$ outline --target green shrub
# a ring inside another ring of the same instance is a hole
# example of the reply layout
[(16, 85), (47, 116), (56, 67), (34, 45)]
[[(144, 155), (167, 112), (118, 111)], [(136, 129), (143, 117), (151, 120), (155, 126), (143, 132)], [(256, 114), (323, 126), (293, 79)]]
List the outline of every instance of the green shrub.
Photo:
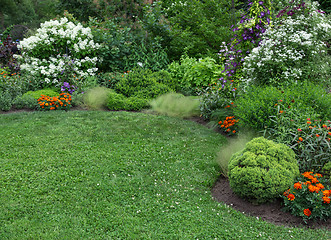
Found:
[(219, 66), (214, 59), (209, 57), (203, 58), (198, 60), (194, 58), (186, 57), (182, 56), (180, 62), (174, 62), (169, 65), (168, 69), (172, 77), (178, 86), (176, 90), (186, 95), (196, 95), (199, 90), (203, 87), (207, 87), (211, 84), (215, 84), (217, 79), (216, 74), (223, 68), (220, 64)]
[(110, 90), (104, 87), (94, 87), (96, 88), (92, 88), (86, 91), (83, 97), (83, 105), (92, 110), (98, 110), (102, 109), (106, 107)]
[(324, 173), (325, 177), (329, 177), (329, 182), (331, 185), (331, 161), (329, 161), (329, 162), (325, 164), (322, 170), (322, 173)]
[(152, 110), (158, 113), (163, 114), (170, 116), (180, 117), (182, 118), (194, 116), (199, 115), (199, 111), (198, 106), (199, 106), (199, 102), (198, 98), (187, 97), (177, 93), (167, 93), (169, 94), (162, 95), (157, 98), (151, 102)]
[(323, 120), (329, 120), (331, 109), (331, 95), (326, 92), (324, 88), (318, 85), (314, 85), (311, 83), (305, 83), (301, 84), (297, 84), (283, 89), (283, 91), (271, 86), (261, 87), (252, 87), (243, 95), (235, 101), (236, 108), (233, 109), (235, 116), (239, 117), (242, 125), (258, 131), (269, 127), (273, 127), (275, 124), (270, 117), (277, 115), (277, 109), (275, 106), (280, 100), (284, 102), (291, 103), (291, 108), (295, 108), (304, 115), (310, 116), (313, 114), (318, 116)]
[(43, 89), (41, 90), (33, 91), (29, 91), (23, 94), (23, 97), (31, 96), (32, 97), (35, 99), (38, 99), (42, 96), (40, 95), (45, 95), (51, 97), (55, 97), (59, 95), (60, 94), (50, 89)]
[(113, 91), (110, 91), (108, 97), (107, 108), (110, 110), (120, 110), (135, 111), (139, 111), (145, 108), (149, 107), (148, 100), (139, 98), (137, 97), (130, 97), (128, 98), (121, 94), (117, 93)]
[(156, 79), (157, 82), (167, 85), (172, 91), (176, 91), (180, 86), (179, 86), (177, 81), (171, 76), (170, 72), (169, 72), (165, 70), (162, 70), (152, 73), (152, 77)]
[(141, 111), (141, 110), (149, 107), (150, 106), (147, 99), (140, 98), (138, 97), (133, 97), (135, 96), (127, 98), (124, 101), (124, 106), (123, 110), (132, 111)]
[(153, 75), (152, 71), (147, 69), (137, 68), (125, 75), (115, 86), (115, 90), (119, 93), (123, 94), (127, 97), (135, 96), (140, 98), (151, 99), (155, 98), (160, 95), (164, 94), (172, 90), (166, 85), (162, 83), (159, 83)]
[(110, 91), (108, 98), (107, 107), (110, 110), (123, 110), (125, 107), (125, 101), (126, 97), (122, 94), (117, 93), (113, 91)]
[(290, 148), (283, 144), (278, 144), (261, 137), (254, 139), (247, 143), (245, 148), (241, 151), (234, 154), (231, 158), (228, 166), (230, 186), (235, 193), (241, 197), (256, 203), (261, 203), (270, 201), (278, 197), (291, 186), (294, 180), (299, 174), (299, 169), (296, 161), (294, 152)]
[(12, 98), (11, 94), (7, 91), (3, 91), (5, 92), (0, 92), (0, 110), (3, 111), (9, 111), (12, 107)]
[(30, 110), (36, 109), (37, 105), (37, 100), (33, 97), (30, 95), (26, 95), (24, 96), (19, 96), (14, 99), (13, 104), (14, 105), (16, 109), (21, 109), (25, 108), (32, 109)]

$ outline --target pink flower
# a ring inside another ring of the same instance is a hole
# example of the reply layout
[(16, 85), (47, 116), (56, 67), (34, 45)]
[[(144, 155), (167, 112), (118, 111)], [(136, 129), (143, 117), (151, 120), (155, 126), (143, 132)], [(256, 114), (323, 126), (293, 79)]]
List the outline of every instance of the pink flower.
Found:
[(299, 128), (297, 130), (300, 132), (303, 130)]

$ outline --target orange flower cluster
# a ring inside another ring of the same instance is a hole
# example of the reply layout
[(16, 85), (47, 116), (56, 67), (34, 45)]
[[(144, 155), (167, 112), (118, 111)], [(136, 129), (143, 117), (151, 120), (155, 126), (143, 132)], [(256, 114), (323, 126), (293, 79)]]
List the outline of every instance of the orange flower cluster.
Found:
[[(308, 190), (311, 192), (315, 192), (317, 193), (321, 190), (325, 188), (323, 184), (319, 183), (318, 179), (315, 177), (322, 177), (322, 175), (317, 173), (313, 175), (312, 176), (313, 172), (305, 172), (301, 175), (310, 180), (303, 183), (303, 184), (308, 186)], [(323, 192), (323, 202), (329, 204), (330, 202), (330, 200), (331, 190), (326, 190), (324, 191)], [(313, 185), (314, 184), (316, 185)]]
[(54, 110), (58, 109), (65, 110), (69, 110), (71, 105), (71, 95), (67, 93), (61, 93), (59, 96), (55, 97), (51, 97), (44, 95), (40, 95), (42, 96), (38, 99), (38, 103), (41, 109), (44, 110)]
[[(308, 180), (307, 181), (303, 180), (301, 183), (301, 181), (294, 183), (293, 188), (286, 190), (283, 194), (288, 202), (285, 204), (289, 204), (290, 208), (299, 210), (301, 217), (303, 213), (306, 217), (310, 217), (314, 213), (313, 218), (316, 217), (315, 215), (320, 213), (314, 211), (314, 207), (312, 204), (311, 200), (309, 200), (312, 196), (307, 196), (308, 201), (302, 199), (305, 199), (307, 194), (314, 194), (319, 200), (318, 204), (322, 204), (322, 207), (327, 208), (331, 201), (330, 197), (331, 195), (331, 190), (326, 190), (324, 185), (320, 182), (324, 182), (320, 179), (322, 175), (318, 173), (309, 172), (305, 172), (301, 175)], [(297, 202), (294, 204), (290, 203), (292, 202)]]
[(236, 120), (234, 116), (229, 116), (223, 121), (219, 121), (218, 124), (222, 126), (219, 127), (224, 128), (224, 130), (228, 133), (232, 132), (233, 134), (236, 133), (236, 130), (231, 130), (230, 126), (231, 127), (234, 126), (236, 122), (240, 121), (238, 120)]

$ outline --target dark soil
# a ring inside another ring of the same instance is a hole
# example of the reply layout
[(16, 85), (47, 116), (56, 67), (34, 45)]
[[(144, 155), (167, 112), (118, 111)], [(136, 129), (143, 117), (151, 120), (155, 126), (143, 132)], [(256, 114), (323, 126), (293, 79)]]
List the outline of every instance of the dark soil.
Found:
[[(288, 227), (301, 227), (317, 229), (324, 229), (331, 230), (331, 218), (326, 221), (319, 220), (315, 221), (309, 221), (306, 225), (303, 221), (302, 218), (294, 216), (289, 213), (282, 210), (282, 200), (278, 199), (274, 202), (257, 205), (255, 205), (250, 202), (246, 200), (241, 198), (234, 194), (230, 187), (228, 179), (221, 175), (217, 181), (214, 185), (211, 191), (213, 198), (218, 201), (222, 202), (243, 213), (248, 215), (253, 216), (271, 223)], [(208, 122), (199, 117), (189, 118), (188, 120), (196, 122), (203, 125), (207, 125)], [(8, 112), (0, 112), (0, 113), (9, 113), (25, 111), (27, 110), (12, 110)], [(224, 135), (222, 131), (218, 128), (214, 130), (219, 133)], [(74, 110), (83, 110), (85, 109), (75, 108)]]

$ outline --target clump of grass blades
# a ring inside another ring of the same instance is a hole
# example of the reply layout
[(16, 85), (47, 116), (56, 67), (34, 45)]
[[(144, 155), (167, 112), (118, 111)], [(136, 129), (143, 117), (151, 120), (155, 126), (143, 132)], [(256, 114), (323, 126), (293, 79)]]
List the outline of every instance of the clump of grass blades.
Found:
[(157, 112), (157, 113), (169, 116), (184, 118), (186, 118), (199, 115), (199, 101), (197, 97), (189, 96), (185, 96), (181, 94), (175, 93), (169, 93), (160, 96), (152, 101), (151, 101), (150, 105), (151, 105), (153, 111)]

